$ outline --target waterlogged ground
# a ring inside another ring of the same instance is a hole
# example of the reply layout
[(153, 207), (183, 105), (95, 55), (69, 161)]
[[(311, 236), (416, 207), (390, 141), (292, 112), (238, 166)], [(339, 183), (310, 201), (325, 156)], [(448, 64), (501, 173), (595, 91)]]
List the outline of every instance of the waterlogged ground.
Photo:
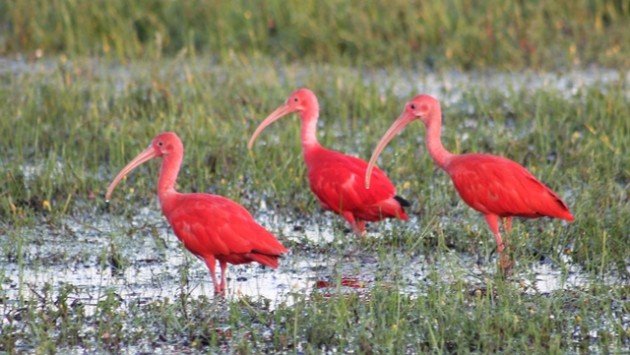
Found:
[[(0, 351), (122, 351), (126, 352), (237, 351), (333, 352), (520, 351), (531, 346), (540, 351), (630, 351), (630, 256), (616, 245), (625, 246), (628, 232), (621, 218), (627, 211), (628, 170), (623, 159), (613, 160), (627, 149), (596, 122), (611, 106), (602, 109), (588, 122), (566, 135), (577, 148), (560, 156), (547, 143), (529, 139), (548, 134), (535, 125), (517, 121), (520, 97), (549, 91), (563, 100), (583, 101), (589, 92), (604, 95), (612, 91), (627, 101), (629, 72), (595, 68), (558, 73), (479, 73), (378, 70), (362, 71), (349, 68), (263, 65), (245, 66), (237, 73), (234, 66), (217, 66), (203, 59), (126, 65), (92, 60), (76, 63), (63, 59), (32, 62), (0, 58), (0, 89), (11, 90), (16, 85), (61, 86), (93, 93), (85, 103), (86, 112), (106, 110), (139, 91), (150, 109), (132, 117), (149, 117), (148, 125), (163, 117), (154, 108), (155, 90), (198, 100), (195, 83), (205, 79), (233, 87), (233, 75), (249, 89), (267, 81), (292, 88), (308, 84), (316, 72), (348, 79), (349, 85), (338, 79), (335, 86), (377, 87), (377, 101), (399, 100), (398, 106), (416, 92), (438, 95), (444, 107), (463, 116), (444, 133), (466, 149), (507, 151), (514, 157), (526, 150), (525, 159), (544, 150), (534, 173), (557, 177), (553, 184), (579, 219), (573, 224), (550, 220), (516, 221), (514, 237), (516, 268), (506, 279), (497, 273), (494, 242), (481, 217), (458, 200), (445, 174), (434, 170), (424, 152), (416, 152), (423, 139), (407, 136), (384, 154), (400, 192), (414, 202), (409, 223), (390, 221), (371, 226), (364, 240), (351, 234), (338, 216), (318, 210), (305, 185), (299, 148), (283, 150), (286, 162), (278, 175), (269, 162), (278, 152), (282, 124), (269, 131), (246, 163), (223, 162), (237, 172), (221, 171), (210, 185), (200, 185), (212, 156), (192, 143), (187, 145), (181, 189), (226, 194), (245, 205), (262, 225), (274, 232), (290, 251), (276, 271), (254, 265), (229, 267), (227, 294), (216, 298), (206, 267), (182, 247), (161, 215), (154, 195), (156, 166), (139, 169), (116, 192), (109, 206), (102, 200), (103, 188), (119, 167), (136, 153), (123, 148), (110, 162), (80, 171), (65, 155), (70, 146), (64, 146), (59, 155), (38, 160), (24, 153), (16, 170), (2, 172), (14, 186), (18, 170), (24, 192), (6, 191), (6, 196), (29, 195), (51, 180), (79, 180), (67, 198), (4, 199), (9, 214), (0, 222)], [(366, 129), (366, 135), (343, 133), (348, 126), (324, 116), (320, 124), (320, 138), (339, 149), (359, 154), (371, 148), (384, 131)], [(603, 149), (619, 167), (599, 166), (601, 159), (590, 162), (606, 183), (592, 182), (582, 152)], [(262, 119), (268, 108), (281, 103), (286, 89), (255, 115)], [(560, 180), (555, 165), (565, 162), (566, 180)], [(400, 106), (379, 125), (386, 128), (400, 110)], [(476, 117), (500, 116), (506, 111), (507, 120), (480, 120)], [(601, 201), (619, 201), (612, 207), (590, 206)], [(190, 109), (180, 116), (207, 116)], [(10, 164), (15, 147), (0, 162)], [(335, 106), (331, 93), (323, 107)], [(487, 138), (484, 128), (501, 132)], [(484, 135), (485, 145), (470, 143), (482, 140), (474, 135)], [(247, 98), (248, 105), (261, 105), (256, 99)], [(130, 127), (138, 127), (130, 117), (124, 118)], [(248, 134), (253, 123), (247, 122), (243, 131)], [(512, 142), (529, 141), (513, 149)], [(101, 90), (112, 97), (99, 98)], [(233, 140), (245, 144), (245, 136)], [(506, 99), (498, 102), (497, 91)], [(63, 109), (55, 116), (63, 120)]]
[[(34, 302), (42, 307), (64, 295), (64, 301), (73, 308), (80, 307), (85, 317), (94, 317), (105, 302), (113, 297), (120, 301), (118, 312), (132, 312), (140, 305), (174, 302), (178, 299), (214, 299), (218, 302), (246, 300), (264, 301), (266, 311), (272, 311), (278, 307), (291, 307), (294, 302), (337, 295), (355, 295), (367, 298), (374, 287), (385, 288), (413, 297), (427, 296), (436, 282), (430, 275), (438, 272), (441, 283), (463, 283), (465, 291), (470, 295), (481, 296), (487, 293), (489, 280), (497, 278), (494, 254), (474, 255), (449, 250), (431, 256), (393, 247), (390, 251), (397, 257), (383, 260), (379, 256), (379, 240), (397, 232), (398, 227), (388, 222), (380, 233), (372, 229), (365, 240), (359, 240), (338, 224), (329, 222), (335, 217), (329, 214), (295, 220), (288, 223), (278, 222), (283, 218), (270, 211), (258, 214), (257, 219), (270, 229), (276, 231), (292, 251), (283, 259), (278, 271), (253, 265), (230, 267), (228, 277), (229, 291), (225, 298), (215, 296), (204, 264), (190, 256), (181, 246), (158, 211), (156, 204), (138, 209), (136, 214), (130, 219), (105, 213), (86, 214), (22, 229), (18, 236), (9, 231), (2, 239), (2, 250), (13, 249), (17, 243), (16, 254), (8, 253), (0, 260), (3, 266), (0, 274), (2, 321), (4, 325), (14, 325), (25, 305)], [(524, 296), (545, 297), (552, 295), (589, 292), (591, 286), (611, 288), (627, 282), (615, 275), (601, 279), (582, 270), (581, 266), (571, 262), (569, 257), (555, 261), (542, 257), (539, 261), (522, 265), (507, 280)], [(630, 324), (630, 316), (625, 311), (627, 300), (612, 300), (611, 309), (619, 315), (619, 324), (626, 329)], [(598, 328), (589, 330), (589, 338), (595, 342), (602, 333), (613, 331), (617, 325), (603, 319)], [(155, 349), (152, 345), (139, 343), (138, 347), (122, 348), (132, 352)], [(33, 343), (17, 341), (17, 349), (33, 350)], [(179, 351), (181, 345), (160, 344), (163, 351)], [(427, 232), (416, 230), (419, 239)], [(233, 331), (233, 326), (225, 326), (225, 331)], [(77, 351), (82, 348), (71, 348), (65, 349)], [(418, 221), (414, 216), (410, 224)]]
[[(5, 301), (12, 303), (38, 296), (43, 284), (51, 287), (54, 294), (60, 288), (71, 286), (74, 290), (72, 301), (82, 302), (88, 309), (109, 292), (113, 292), (123, 299), (131, 298), (148, 300), (163, 299), (184, 292), (191, 296), (205, 295), (214, 298), (212, 285), (205, 265), (186, 252), (172, 232), (156, 206), (138, 208), (138, 213), (130, 220), (110, 215), (89, 215), (65, 218), (52, 224), (43, 224), (22, 230), (20, 236), (7, 235), (3, 239), (3, 249), (11, 248), (6, 242), (19, 244), (18, 254), (3, 258), (2, 290)], [(287, 224), (276, 222), (282, 218), (269, 212), (257, 219), (271, 230), (275, 231), (293, 246), (290, 254), (282, 259), (281, 267), (277, 270), (256, 266), (230, 266), (228, 277), (230, 287), (228, 297), (267, 298), (272, 304), (289, 303), (295, 294), (309, 295), (314, 289), (326, 289), (340, 284), (344, 288), (368, 289), (375, 280), (403, 285), (402, 291), (410, 294), (423, 293), (431, 284), (426, 280), (430, 268), (438, 268), (446, 279), (464, 279), (472, 289), (485, 286), (485, 278), (494, 276), (496, 272), (494, 255), (484, 261), (478, 256), (453, 252), (442, 253), (438, 258), (428, 255), (401, 255), (407, 264), (403, 275), (389, 275), (378, 270), (387, 267), (380, 262), (375, 252), (370, 250), (369, 242), (363, 243), (348, 231), (326, 221), (323, 217), (334, 218), (332, 214), (316, 217), (311, 221), (304, 219)], [(545, 259), (527, 266), (527, 270), (511, 276), (512, 280), (520, 284), (523, 292), (545, 294), (560, 290), (582, 289), (594, 280), (577, 265), (572, 264), (568, 258), (558, 264)], [(597, 282), (612, 285), (621, 281), (614, 276)], [(382, 233), (373, 231), (365, 238), (377, 240), (383, 238)], [(392, 232), (390, 223), (384, 227), (386, 234)]]
[[(576, 69), (557, 73), (531, 71), (509, 72), (497, 72), (493, 71), (479, 72), (444, 71), (436, 72), (420, 70), (385, 69), (377, 70), (373, 69), (359, 70), (346, 67), (338, 67), (327, 65), (314, 66), (274, 64), (270, 62), (268, 66), (241, 68), (254, 84), (267, 81), (278, 81), (282, 83), (304, 85), (314, 71), (322, 71), (326, 73), (341, 73), (358, 77), (367, 85), (376, 84), (384, 89), (390, 90), (402, 100), (409, 98), (409, 93), (428, 93), (440, 98), (442, 105), (460, 104), (463, 95), (471, 92), (474, 88), (489, 92), (496, 90), (507, 92), (517, 92), (523, 90), (556, 90), (568, 97), (576, 95), (584, 88), (604, 88), (609, 85), (627, 82), (630, 78), (630, 71), (593, 67), (586, 69)], [(157, 63), (134, 62), (127, 64), (114, 63), (95, 59), (74, 63), (69, 59), (56, 60), (44, 59), (34, 62), (4, 58), (0, 58), (0, 75), (10, 75), (15, 78), (30, 77), (46, 78), (51, 81), (62, 79), (73, 81), (76, 77), (89, 76), (94, 82), (79, 81), (72, 84), (79, 85), (112, 85), (122, 94), (136, 83), (136, 79), (146, 77), (175, 79), (183, 82), (195, 80), (197, 75), (210, 75), (221, 81), (228, 81), (234, 70), (231, 66), (216, 65), (208, 58), (164, 61)]]

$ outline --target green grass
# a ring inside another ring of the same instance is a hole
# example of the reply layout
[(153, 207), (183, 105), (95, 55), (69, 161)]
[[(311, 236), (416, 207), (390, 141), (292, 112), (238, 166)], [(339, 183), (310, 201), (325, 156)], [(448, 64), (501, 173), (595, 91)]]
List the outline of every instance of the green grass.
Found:
[(225, 301), (174, 295), (172, 299), (157, 300), (146, 303), (132, 300), (120, 301), (114, 294), (106, 294), (98, 304), (98, 311), (93, 315), (86, 314), (84, 305), (70, 303), (74, 293), (71, 287), (62, 288), (58, 294), (44, 293), (45, 305), (37, 310), (33, 306), (10, 314), (16, 318), (4, 325), (0, 345), (6, 350), (16, 349), (10, 344), (19, 338), (24, 350), (35, 346), (38, 351), (84, 348), (97, 350), (120, 351), (132, 344), (136, 350), (172, 349), (227, 350), (237, 352), (288, 351), (316, 352), (333, 349), (363, 352), (488, 352), (529, 351), (540, 352), (591, 351), (627, 347), (628, 333), (619, 320), (627, 310), (627, 290), (594, 284), (590, 290), (553, 293), (549, 295), (524, 295), (515, 287), (500, 280), (489, 280), (487, 286), (491, 292), (470, 289), (463, 283), (444, 283), (437, 272), (432, 275), (433, 284), (426, 293), (415, 296), (401, 294), (394, 288), (377, 284), (371, 293), (365, 296), (353, 294), (327, 298), (315, 293), (309, 298), (300, 297), (295, 304), (271, 309), (264, 301), (248, 299)]
[[(425, 134), (420, 124), (411, 125), (384, 153), (381, 164), (399, 188), (399, 192), (414, 202), (413, 213), (419, 216), (418, 225), (399, 224), (381, 240), (356, 241), (350, 236), (338, 235), (336, 244), (313, 245), (288, 242), (297, 259), (311, 257), (300, 249), (356, 264), (340, 256), (356, 249), (379, 265), (369, 290), (327, 297), (314, 290), (296, 294), (297, 302), (270, 307), (264, 299), (234, 299), (223, 301), (174, 294), (170, 299), (120, 299), (105, 288), (93, 314), (83, 304), (70, 302), (80, 296), (75, 285), (35, 285), (36, 296), (21, 282), (24, 295), (20, 300), (6, 300), (0, 288), (1, 350), (31, 349), (44, 352), (64, 349), (119, 350), (164, 348), (244, 351), (318, 351), (328, 349), (383, 352), (535, 351), (542, 352), (628, 349), (629, 339), (627, 319), (629, 288), (627, 282), (630, 218), (627, 190), (630, 179), (630, 110), (623, 81), (596, 87), (586, 87), (568, 95), (553, 88), (499, 91), (472, 84), (444, 108), (444, 144), (455, 152), (480, 151), (498, 153), (522, 163), (565, 198), (577, 219), (569, 225), (547, 220), (518, 221), (512, 238), (518, 273), (526, 273), (542, 256), (566, 274), (573, 264), (583, 268), (591, 281), (584, 287), (549, 293), (525, 293), (520, 283), (491, 273), (472, 283), (463, 271), (448, 271), (451, 267), (431, 260), (453, 252), (487, 258), (495, 247), (480, 215), (460, 202), (446, 174), (436, 170), (418, 138)], [(117, 215), (128, 221), (142, 205), (154, 208), (157, 162), (133, 173), (116, 191), (107, 209), (102, 198), (108, 181), (161, 130), (176, 130), (187, 148), (178, 187), (183, 191), (207, 191), (229, 196), (256, 213), (262, 199), (281, 218), (323, 222), (333, 216), (322, 215), (307, 187), (298, 136), (298, 117), (288, 117), (267, 129), (250, 153), (245, 144), (256, 125), (297, 87), (306, 84), (317, 93), (322, 107), (319, 137), (324, 145), (366, 157), (414, 92), (402, 93), (393, 86), (408, 79), (406, 75), (366, 83), (366, 78), (377, 73), (333, 65), (293, 64), (277, 69), (270, 60), (261, 59), (216, 65), (203, 58), (184, 58), (121, 65), (104, 61), (51, 59), (0, 75), (0, 129), (2, 133), (0, 180), (0, 264), (26, 266), (81, 262), (125, 269), (133, 262), (129, 255), (144, 252), (139, 241), (153, 238), (162, 245), (155, 227), (124, 223), (101, 235), (111, 238), (106, 249), (96, 251), (97, 259), (90, 259), (90, 251), (58, 251), (53, 259), (39, 259), (32, 247), (47, 248), (47, 243), (72, 245), (83, 237), (68, 232), (67, 219), (91, 214), (90, 223)], [(402, 278), (410, 263), (427, 263), (427, 280), (418, 280), (417, 292), (407, 293)], [(613, 275), (627, 277), (613, 285), (599, 281)], [(181, 282), (191, 282), (184, 266)]]
[[(0, 123), (0, 352), (123, 352), (186, 351), (256, 353), (260, 352), (459, 353), (503, 353), (627, 352), (630, 347), (628, 251), (630, 247), (630, 109), (627, 82), (630, 7), (623, 1), (466, 1), (426, 2), (392, 1), (367, 7), (358, 2), (328, 1), (275, 2), (165, 1), (23, 1), (0, 2)], [(510, 237), (516, 264), (513, 277), (504, 279), (494, 271), (494, 241), (481, 216), (461, 202), (446, 174), (436, 168), (424, 149), (422, 124), (414, 123), (383, 152), (380, 165), (396, 184), (399, 193), (412, 201), (413, 222), (373, 226), (383, 237), (360, 240), (344, 233), (341, 219), (321, 212), (307, 185), (299, 140), (299, 119), (292, 115), (266, 129), (251, 152), (245, 145), (257, 124), (301, 85), (316, 92), (321, 105), (319, 140), (326, 146), (366, 158), (409, 98), (425, 90), (443, 101), (445, 147), (454, 152), (492, 152), (520, 162), (565, 198), (577, 220), (570, 224), (545, 219), (517, 221)], [(154, 197), (159, 162), (148, 163), (119, 185), (109, 206), (102, 200), (109, 180), (157, 134), (165, 130), (176, 131), (187, 150), (178, 184), (181, 192), (200, 191), (225, 195), (244, 205), (293, 251), (273, 275), (307, 274), (334, 281), (332, 290), (300, 289), (279, 300), (252, 297), (210, 298), (207, 271), (178, 245), (158, 210)], [(584, 285), (542, 293), (531, 287), (542, 260), (565, 280), (579, 273)], [(45, 278), (52, 272), (93, 273), (98, 282), (52, 284)], [(317, 227), (334, 235), (333, 242), (312, 242), (304, 232), (283, 233), (286, 226)], [(153, 296), (133, 271), (151, 267), (157, 284), (173, 294)], [(621, 79), (581, 86), (582, 78), (604, 67), (613, 68)], [(338, 285), (347, 275), (369, 276), (366, 289), (348, 290)], [(595, 71), (566, 77), (568, 71), (596, 65)], [(496, 69), (505, 78), (517, 78), (514, 85), (497, 80)], [(537, 70), (557, 70), (557, 77)]]
[(5, 1), (0, 6), (0, 55), (19, 53), (33, 57), (43, 54), (62, 54), (70, 56), (96, 56), (125, 61), (138, 58), (153, 59), (185, 53), (202, 53), (212, 55), (216, 60), (225, 61), (235, 57), (266, 57), (314, 62), (332, 62), (363, 66), (387, 66), (406, 65), (441, 68), (521, 68), (528, 67), (552, 69), (594, 64), (628, 68), (630, 35), (628, 23), (630, 5), (624, 0), (534, 1), (503, 0), (478, 2), (466, 0), (453, 0), (437, 2), (401, 0), (371, 3), (369, 7), (360, 1), (270, 1), (263, 4), (247, 1), (194, 0), (185, 2), (152, 0), (130, 2), (123, 0), (101, 1), (63, 0), (42, 3), (34, 0)]

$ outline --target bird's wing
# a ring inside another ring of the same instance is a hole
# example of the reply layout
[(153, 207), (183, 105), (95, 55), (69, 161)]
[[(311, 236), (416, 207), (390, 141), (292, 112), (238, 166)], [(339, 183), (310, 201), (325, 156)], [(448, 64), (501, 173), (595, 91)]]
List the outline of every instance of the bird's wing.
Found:
[(195, 254), (200, 255), (210, 254), (215, 255), (241, 254), (245, 253), (256, 252), (273, 255), (279, 255), (287, 250), (277, 241), (275, 237), (256, 222), (248, 211), (238, 204), (224, 197), (206, 194), (186, 194), (175, 208), (167, 213), (167, 217), (176, 234), (188, 249)]
[(528, 177), (530, 185), (536, 185), (540, 191), (544, 191), (554, 200), (558, 207), (564, 210), (569, 211), (569, 209), (565, 202), (563, 201), (557, 193), (547, 186), (538, 180), (532, 174), (527, 171), (530, 176)]
[(534, 177), (530, 172), (520, 165), (508, 159), (495, 156), (478, 154), (467, 154), (454, 159), (447, 167), (449, 173), (457, 190), (464, 201), (474, 208), (484, 213), (491, 213), (499, 215), (508, 215), (532, 217), (547, 215), (554, 216), (556, 208), (567, 209), (563, 201), (550, 189)]
[(374, 169), (372, 176), (373, 185), (369, 190), (364, 187), (364, 179), (367, 167), (367, 163), (358, 158), (331, 151), (330, 153), (309, 164), (309, 180), (311, 188), (318, 198), (332, 209), (350, 210), (367, 205), (372, 205), (384, 200), (391, 198), (395, 195), (395, 187), (383, 172), (379, 168)]

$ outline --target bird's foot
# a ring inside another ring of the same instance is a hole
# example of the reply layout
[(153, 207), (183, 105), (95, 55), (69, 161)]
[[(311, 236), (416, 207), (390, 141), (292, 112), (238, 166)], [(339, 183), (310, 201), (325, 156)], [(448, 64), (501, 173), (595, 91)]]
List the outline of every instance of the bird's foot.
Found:
[(498, 263), (499, 270), (502, 275), (502, 276), (506, 277), (511, 275), (513, 270), (512, 270), (515, 264), (515, 261), (510, 257), (509, 253), (500, 253)]
[(366, 237), (367, 232), (365, 230), (361, 230), (356, 228), (345, 228), (343, 231), (344, 234), (347, 234), (352, 233), (359, 237), (363, 237), (362, 238)]
[(366, 228), (366, 222), (364, 221), (357, 221), (355, 227), (355, 233), (361, 237), (365, 238), (367, 233)]
[(225, 287), (223, 285), (219, 285), (214, 288), (215, 296), (225, 296), (226, 292)]

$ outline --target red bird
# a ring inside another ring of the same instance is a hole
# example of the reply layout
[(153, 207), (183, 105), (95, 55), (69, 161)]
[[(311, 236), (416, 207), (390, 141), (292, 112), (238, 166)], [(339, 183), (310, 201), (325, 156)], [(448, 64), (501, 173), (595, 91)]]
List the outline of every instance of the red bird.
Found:
[(383, 172), (377, 168), (372, 174), (372, 178), (375, 182), (375, 188), (369, 190), (364, 187), (363, 180), (367, 165), (365, 161), (321, 146), (316, 137), (316, 130), (319, 111), (318, 101), (314, 93), (306, 88), (302, 88), (292, 93), (285, 104), (276, 109), (259, 125), (249, 141), (247, 148), (251, 149), (255, 140), (262, 131), (273, 122), (290, 113), (299, 112), (301, 119), (301, 136), (304, 158), (307, 168), (310, 187), (324, 209), (333, 211), (341, 216), (349, 222), (353, 230), (359, 235), (365, 235), (365, 221), (377, 221), (387, 218), (397, 218), (408, 221), (408, 217), (403, 208), (409, 206), (409, 202), (396, 195), (395, 187)]
[[(210, 272), (216, 293), (223, 293), (226, 285), (225, 274), (227, 263), (236, 264), (248, 263), (254, 261), (272, 268), (277, 268), (280, 255), (288, 251), (275, 237), (256, 222), (247, 210), (240, 205), (222, 196), (200, 193), (190, 193), (186, 194), (177, 192), (174, 187), (183, 158), (184, 148), (180, 138), (173, 132), (164, 132), (155, 137), (149, 147), (142, 152), (123, 168), (107, 188), (106, 198), (108, 202), (116, 185), (130, 172), (136, 167), (153, 158), (159, 157), (163, 159), (158, 182), (158, 195), (162, 211), (179, 239), (189, 251), (205, 262)], [(215, 273), (216, 259), (221, 265), (221, 282), (218, 284)]]
[(509, 233), (512, 217), (536, 218), (546, 216), (572, 221), (575, 219), (567, 206), (555, 192), (538, 180), (527, 170), (516, 162), (497, 156), (485, 154), (452, 154), (443, 147), (440, 136), (442, 115), (438, 100), (428, 95), (418, 95), (407, 103), (403, 112), (381, 139), (373, 153), (365, 177), (366, 188), (370, 186), (370, 173), (379, 155), (392, 138), (413, 120), (420, 119), (427, 129), (426, 138), (427, 149), (436, 164), (448, 173), (462, 199), (470, 206), (483, 214), (496, 240), (499, 253), (503, 251), (505, 246), (499, 231), (499, 217), (503, 222), (504, 230)]

